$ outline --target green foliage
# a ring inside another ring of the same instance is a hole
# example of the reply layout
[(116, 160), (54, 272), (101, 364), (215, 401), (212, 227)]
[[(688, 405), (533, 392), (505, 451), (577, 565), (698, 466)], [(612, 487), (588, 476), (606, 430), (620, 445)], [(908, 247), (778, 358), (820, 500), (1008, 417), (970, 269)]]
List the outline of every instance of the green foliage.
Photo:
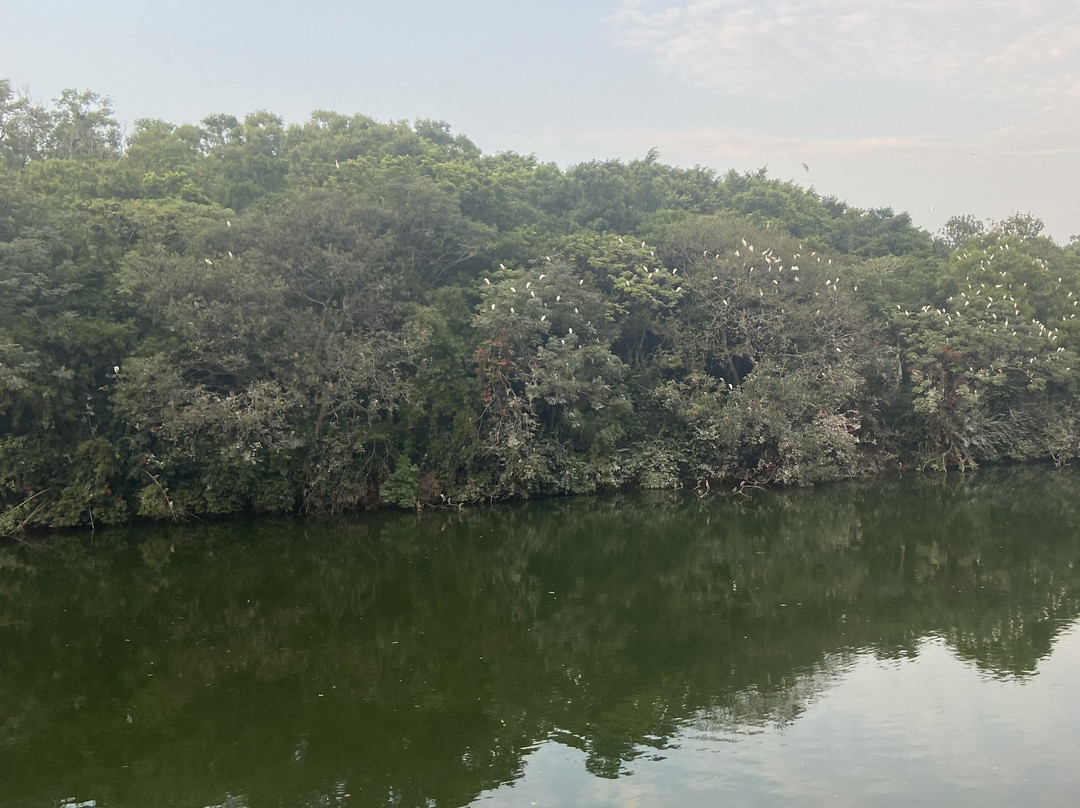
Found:
[(318, 110), (304, 124), (287, 126), (270, 112), (210, 115), (195, 125), (140, 119), (123, 145), (107, 97), (71, 90), (42, 107), (4, 82), (0, 86), (0, 501), (4, 530), (239, 512), (337, 511), (383, 504), (426, 504), (711, 482), (808, 484), (864, 474), (893, 464), (966, 468), (982, 462), (1074, 458), (1080, 449), (1075, 395), (1080, 371), (1080, 251), (1045, 239), (1039, 219), (1023, 214), (995, 224), (955, 216), (936, 240), (890, 209), (860, 210), (760, 171), (724, 174), (664, 165), (655, 150), (634, 162), (591, 162), (565, 169), (514, 153), (487, 155), (443, 121), (391, 122)]
[(418, 466), (406, 463), (399, 463), (395, 469), (380, 486), (379, 492), (382, 502), (401, 508), (412, 508), (417, 506), (420, 489)]
[(924, 462), (935, 467), (972, 467), (984, 461), (1050, 459), (1063, 463), (1077, 455), (1076, 396), (1080, 382), (1080, 355), (1058, 344), (1057, 335), (1039, 323), (1023, 320), (1008, 310), (1014, 303), (1000, 300), (951, 312), (931, 308), (905, 317), (900, 329), (905, 351), (906, 374), (911, 384), (912, 406)]
[(0, 165), (13, 169), (19, 169), (40, 156), (50, 125), (50, 115), (46, 109), (34, 103), (27, 94), (15, 92), (8, 79), (0, 79)]

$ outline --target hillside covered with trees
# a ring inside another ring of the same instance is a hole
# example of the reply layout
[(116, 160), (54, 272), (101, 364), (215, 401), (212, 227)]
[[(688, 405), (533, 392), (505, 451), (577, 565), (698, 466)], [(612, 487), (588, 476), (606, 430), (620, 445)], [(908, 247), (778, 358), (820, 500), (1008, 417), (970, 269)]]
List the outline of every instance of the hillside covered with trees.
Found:
[(1069, 461), (1080, 452), (1080, 242), (1057, 245), (1030, 214), (991, 224), (961, 215), (934, 237), (890, 209), (863, 210), (767, 175), (669, 167), (653, 152), (638, 160), (588, 162), (566, 169), (515, 153), (485, 154), (442, 121), (387, 122), (323, 111), (294, 126), (267, 112), (209, 116), (195, 126), (140, 119), (125, 139), (105, 97), (69, 90), (45, 108), (0, 82), (0, 532), (206, 515), (335, 511), (386, 504), (406, 507), (638, 487), (812, 484), (902, 467), (967, 469), (986, 462)]

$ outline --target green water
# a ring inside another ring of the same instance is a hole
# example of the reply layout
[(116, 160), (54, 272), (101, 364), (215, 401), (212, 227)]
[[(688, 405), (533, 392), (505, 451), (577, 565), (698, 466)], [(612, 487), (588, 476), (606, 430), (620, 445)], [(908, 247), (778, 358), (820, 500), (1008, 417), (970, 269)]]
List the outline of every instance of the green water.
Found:
[(1075, 765), (1080, 735), (1080, 474), (1030, 470), (921, 478), (703, 501), (686, 491), (558, 500), (450, 512), (204, 526), (193, 524), (61, 538), (0, 550), (0, 807), (59, 806), (66, 800), (97, 806), (276, 806), (1047, 805), (1068, 803), (1080, 781)]

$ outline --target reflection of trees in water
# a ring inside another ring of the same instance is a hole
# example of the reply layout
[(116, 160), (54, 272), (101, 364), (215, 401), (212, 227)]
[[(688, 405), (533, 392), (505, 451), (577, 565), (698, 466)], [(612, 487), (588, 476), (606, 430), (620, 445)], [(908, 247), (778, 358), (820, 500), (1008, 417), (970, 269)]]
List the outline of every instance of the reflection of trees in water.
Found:
[(850, 667), (854, 653), (827, 654), (812, 670), (793, 673), (775, 686), (762, 690), (754, 686), (738, 691), (729, 699), (698, 711), (687, 719), (685, 724), (700, 734), (726, 736), (760, 730), (769, 725), (782, 726), (793, 723), (822, 693), (839, 680)]
[(532, 745), (551, 736), (586, 752), (590, 772), (614, 777), (633, 756), (662, 747), (688, 722), (706, 731), (791, 722), (838, 676), (853, 652), (869, 648), (882, 657), (916, 653), (921, 637), (941, 635), (963, 656), (998, 676), (1027, 676), (1080, 609), (1077, 479), (1069, 473), (1013, 471), (962, 478), (902, 480), (763, 494), (737, 501), (662, 494), (554, 501), (423, 515), (153, 529), (58, 542), (45, 554), (14, 548), (0, 556), (0, 667), (0, 765), (20, 779), (0, 784), (0, 803), (17, 806), (91, 790), (117, 804), (205, 805), (242, 792), (250, 805), (337, 799), (339, 785), (365, 804), (463, 804), (485, 789), (513, 779)]

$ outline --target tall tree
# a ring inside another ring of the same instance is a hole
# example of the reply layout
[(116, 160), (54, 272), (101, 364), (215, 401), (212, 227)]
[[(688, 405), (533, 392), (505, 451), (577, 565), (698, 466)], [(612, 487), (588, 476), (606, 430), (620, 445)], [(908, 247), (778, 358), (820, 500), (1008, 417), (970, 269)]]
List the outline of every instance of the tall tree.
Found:
[(50, 128), (50, 115), (45, 108), (33, 102), (28, 93), (15, 91), (8, 79), (0, 79), (0, 164), (16, 169), (24, 167), (27, 163), (39, 156)]
[(51, 126), (45, 142), (45, 152), (49, 157), (70, 158), (82, 157), (94, 159), (113, 158), (120, 156), (122, 143), (120, 126), (114, 117), (110, 99), (90, 90), (65, 89), (55, 101), (51, 116)]

